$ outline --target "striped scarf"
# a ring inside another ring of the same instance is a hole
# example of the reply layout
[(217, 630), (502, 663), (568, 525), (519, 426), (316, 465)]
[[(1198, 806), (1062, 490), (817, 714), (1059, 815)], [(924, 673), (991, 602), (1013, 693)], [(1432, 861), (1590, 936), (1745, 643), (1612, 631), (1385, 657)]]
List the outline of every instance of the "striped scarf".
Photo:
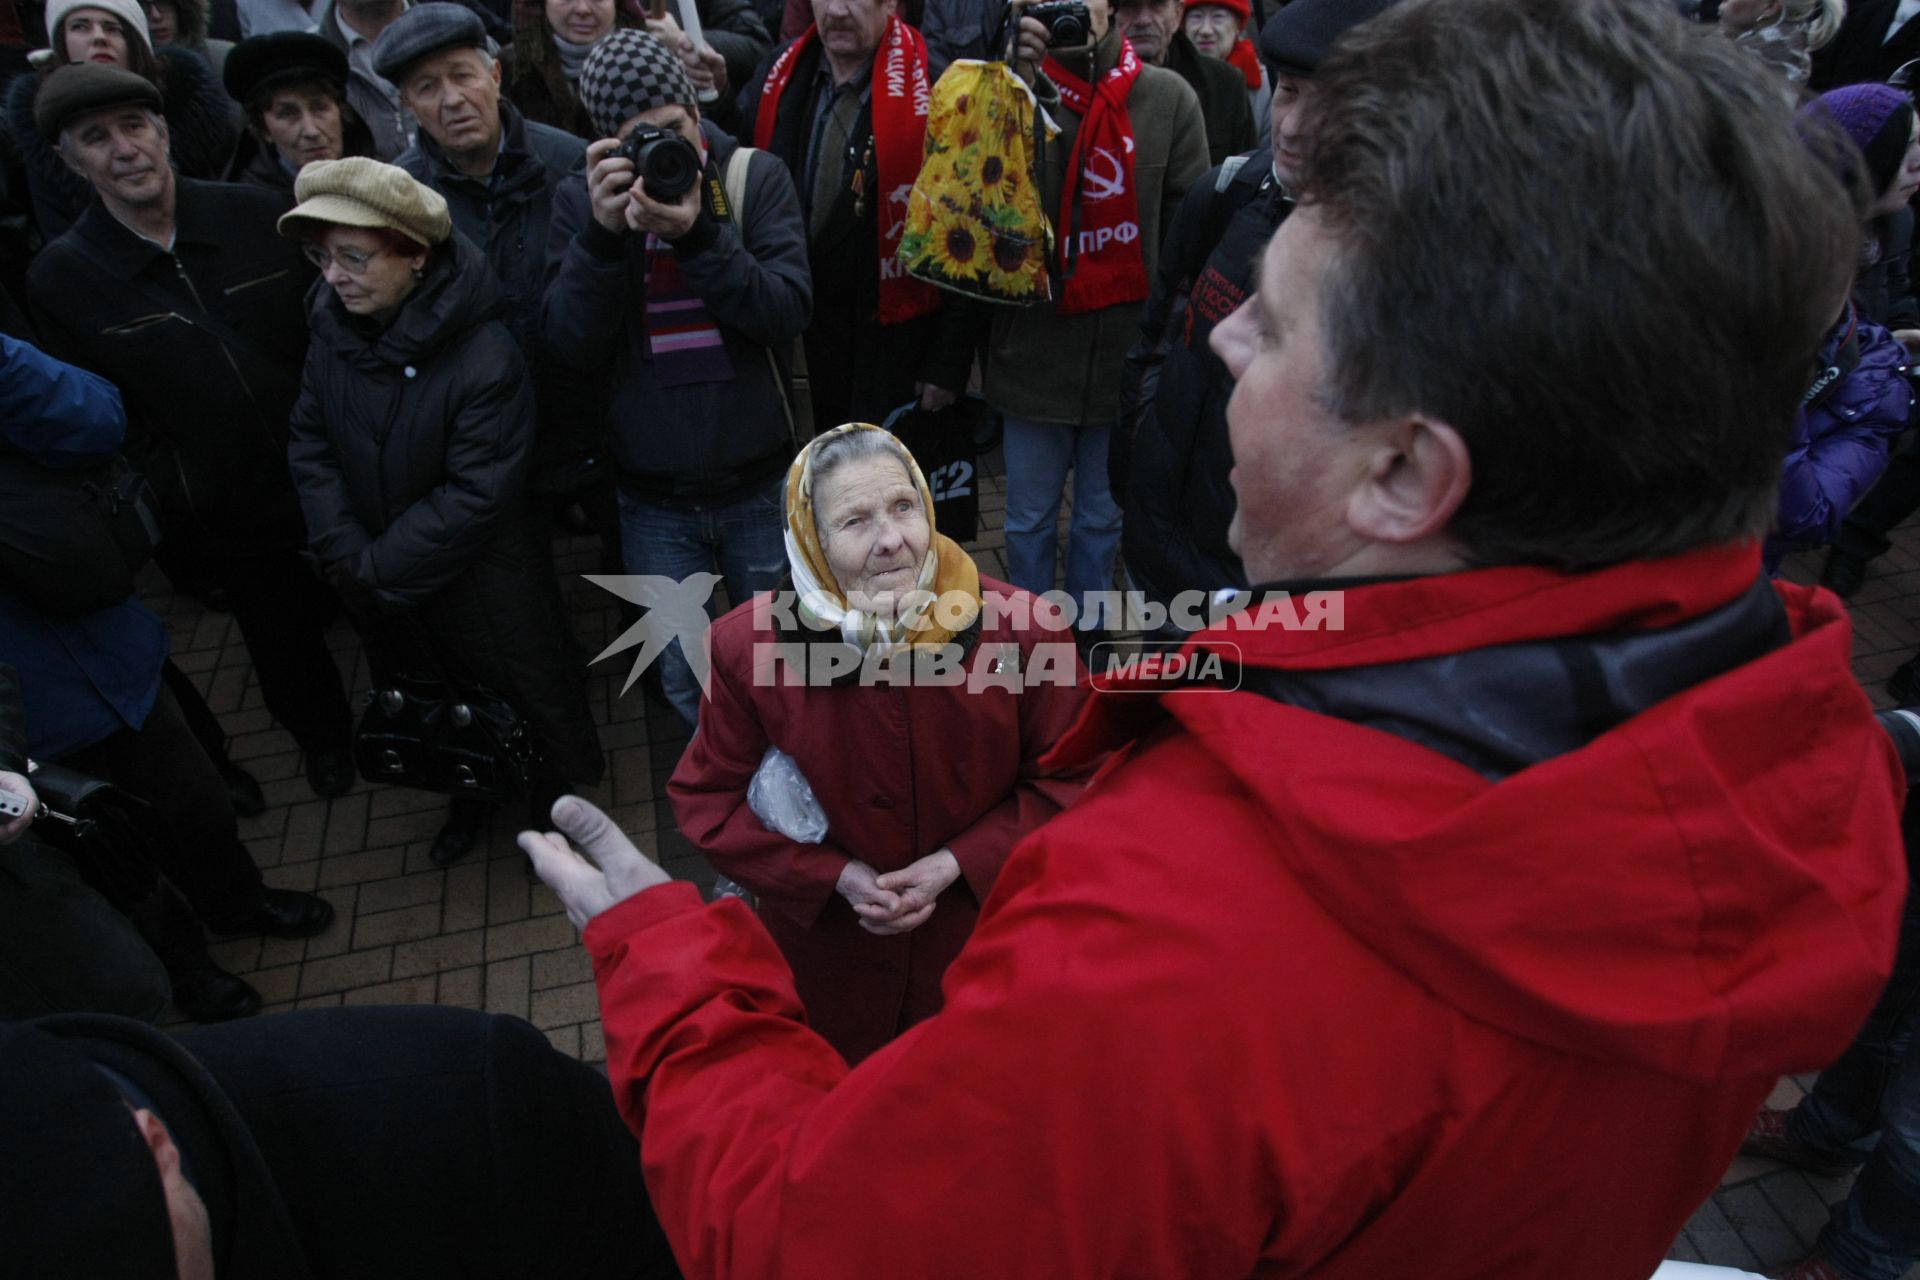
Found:
[(646, 242), (647, 264), (647, 290), (645, 302), (649, 348), (657, 384), (666, 387), (732, 381), (736, 374), (719, 328), (700, 297), (687, 286), (670, 244), (649, 233)]

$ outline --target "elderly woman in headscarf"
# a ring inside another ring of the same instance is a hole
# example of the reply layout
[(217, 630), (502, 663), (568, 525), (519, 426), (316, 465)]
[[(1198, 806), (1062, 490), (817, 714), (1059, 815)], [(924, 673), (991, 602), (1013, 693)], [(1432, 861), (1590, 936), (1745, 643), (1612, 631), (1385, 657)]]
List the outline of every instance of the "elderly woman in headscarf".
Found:
[[(280, 219), (281, 234), (300, 240), (325, 282), (311, 297), (312, 336), (301, 393), (291, 416), (289, 458), (315, 557), (365, 635), (376, 687), (394, 688), (388, 677), (444, 681), (460, 691), (477, 686), (503, 697), (527, 723), (536, 751), (528, 799), (539, 824), (569, 784), (598, 782), (604, 763), (546, 542), (523, 493), (535, 430), (532, 387), (520, 349), (500, 318), (499, 287), (479, 249), (454, 231), (445, 199), (397, 168), (362, 156), (306, 164), (295, 182), (298, 205)], [(457, 795), (429, 856), (439, 866), (458, 858), (476, 841), (492, 809), (485, 800)]]
[[(1039, 761), (1077, 715), (1085, 698), (1069, 624), (1057, 610), (1013, 587), (983, 577), (963, 548), (934, 531), (929, 486), (905, 446), (879, 427), (849, 423), (814, 440), (791, 466), (786, 487), (786, 542), (794, 591), (741, 604), (712, 625), (710, 681), (697, 732), (668, 785), (680, 829), (720, 871), (757, 894), (761, 917), (791, 965), (811, 1025), (855, 1063), (940, 1007), (940, 976), (962, 947), (1013, 845), (1075, 797), (1083, 779), (1049, 774)], [(797, 840), (762, 819), (770, 789), (795, 799), (795, 785), (753, 787), (771, 746), (780, 749), (809, 786), (826, 830)]]

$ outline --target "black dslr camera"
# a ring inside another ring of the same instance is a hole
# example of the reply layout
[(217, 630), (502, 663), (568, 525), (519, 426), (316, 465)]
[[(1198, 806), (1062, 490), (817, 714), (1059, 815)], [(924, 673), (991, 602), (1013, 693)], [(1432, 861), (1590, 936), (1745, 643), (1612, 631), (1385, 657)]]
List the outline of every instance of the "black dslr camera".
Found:
[(1049, 48), (1074, 48), (1088, 45), (1091, 34), (1091, 25), (1088, 7), (1082, 0), (1042, 0), (1025, 7), (1023, 16), (1034, 18), (1047, 28), (1049, 33), (1047, 44)]
[(613, 154), (632, 162), (643, 190), (648, 197), (662, 203), (674, 203), (697, 183), (701, 166), (698, 151), (677, 132), (641, 123), (630, 132)]

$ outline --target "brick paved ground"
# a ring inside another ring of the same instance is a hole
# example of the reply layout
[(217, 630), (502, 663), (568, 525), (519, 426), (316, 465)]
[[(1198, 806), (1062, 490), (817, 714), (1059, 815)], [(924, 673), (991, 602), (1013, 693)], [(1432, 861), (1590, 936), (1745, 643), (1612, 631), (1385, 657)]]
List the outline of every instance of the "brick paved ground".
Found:
[[(562, 1050), (594, 1063), (605, 1056), (587, 958), (552, 893), (527, 877), (513, 838), (520, 818), (503, 811), (482, 847), (448, 870), (436, 870), (426, 859), (445, 802), (434, 795), (359, 785), (344, 797), (325, 802), (311, 795), (291, 736), (271, 723), (232, 619), (166, 593), (164, 579), (151, 575), (148, 599), (172, 628), (177, 661), (200, 685), (233, 739), (232, 755), (259, 776), (271, 807), (263, 817), (241, 821), (241, 832), (273, 885), (321, 892), (339, 912), (330, 932), (308, 941), (246, 940), (216, 944), (217, 959), (260, 989), (268, 1012), (336, 1004), (428, 1002), (509, 1013), (530, 1019)], [(711, 887), (712, 870), (674, 828), (663, 787), (686, 740), (676, 716), (635, 689), (621, 695), (629, 658), (621, 654), (591, 668), (590, 697), (610, 762), (608, 780), (589, 794), (676, 877)], [(1804, 1253), (1845, 1184), (1742, 1159), (1674, 1244), (1677, 1258), (1755, 1269), (1777, 1266)], [(1880, 703), (1885, 676), (1920, 645), (1920, 530), (1908, 528), (1854, 601), (1856, 672)], [(598, 570), (597, 546), (589, 539), (570, 539), (556, 548), (574, 631), (586, 657), (600, 652), (620, 631), (616, 600), (578, 576)], [(993, 464), (984, 469), (981, 540), (970, 545), (987, 574), (1003, 578), (1004, 487)], [(350, 628), (340, 622), (329, 636), (354, 691), (368, 689), (366, 666)], [(1805, 582), (1818, 573), (1818, 559), (1802, 556), (1789, 563), (1788, 575)], [(1807, 1081), (1785, 1080), (1775, 1098), (1790, 1103)], [(1578, 1160), (1578, 1153), (1543, 1150), (1530, 1158)]]

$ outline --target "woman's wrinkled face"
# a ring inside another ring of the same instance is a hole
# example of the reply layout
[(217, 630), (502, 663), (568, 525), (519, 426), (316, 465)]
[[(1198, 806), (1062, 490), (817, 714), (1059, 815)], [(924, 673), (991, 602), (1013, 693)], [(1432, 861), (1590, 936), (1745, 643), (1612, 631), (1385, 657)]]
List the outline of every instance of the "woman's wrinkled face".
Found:
[(551, 29), (562, 38), (576, 44), (588, 44), (600, 40), (612, 30), (615, 22), (615, 0), (545, 0), (545, 15)]
[(418, 284), (415, 272), (425, 266), (426, 253), (401, 254), (389, 248), (383, 237), (367, 229), (334, 225), (326, 227), (308, 244), (309, 254), (350, 314), (380, 318), (395, 312)]
[(91, 7), (77, 9), (68, 14), (62, 24), (68, 61), (72, 63), (95, 62), (113, 64), (124, 68), (130, 65), (128, 37), (119, 19), (105, 10)]
[(830, 473), (815, 491), (815, 511), (819, 534), (835, 581), (852, 607), (892, 618), (895, 600), (915, 588), (932, 534), (919, 491), (898, 458), (870, 456), (846, 463)]

